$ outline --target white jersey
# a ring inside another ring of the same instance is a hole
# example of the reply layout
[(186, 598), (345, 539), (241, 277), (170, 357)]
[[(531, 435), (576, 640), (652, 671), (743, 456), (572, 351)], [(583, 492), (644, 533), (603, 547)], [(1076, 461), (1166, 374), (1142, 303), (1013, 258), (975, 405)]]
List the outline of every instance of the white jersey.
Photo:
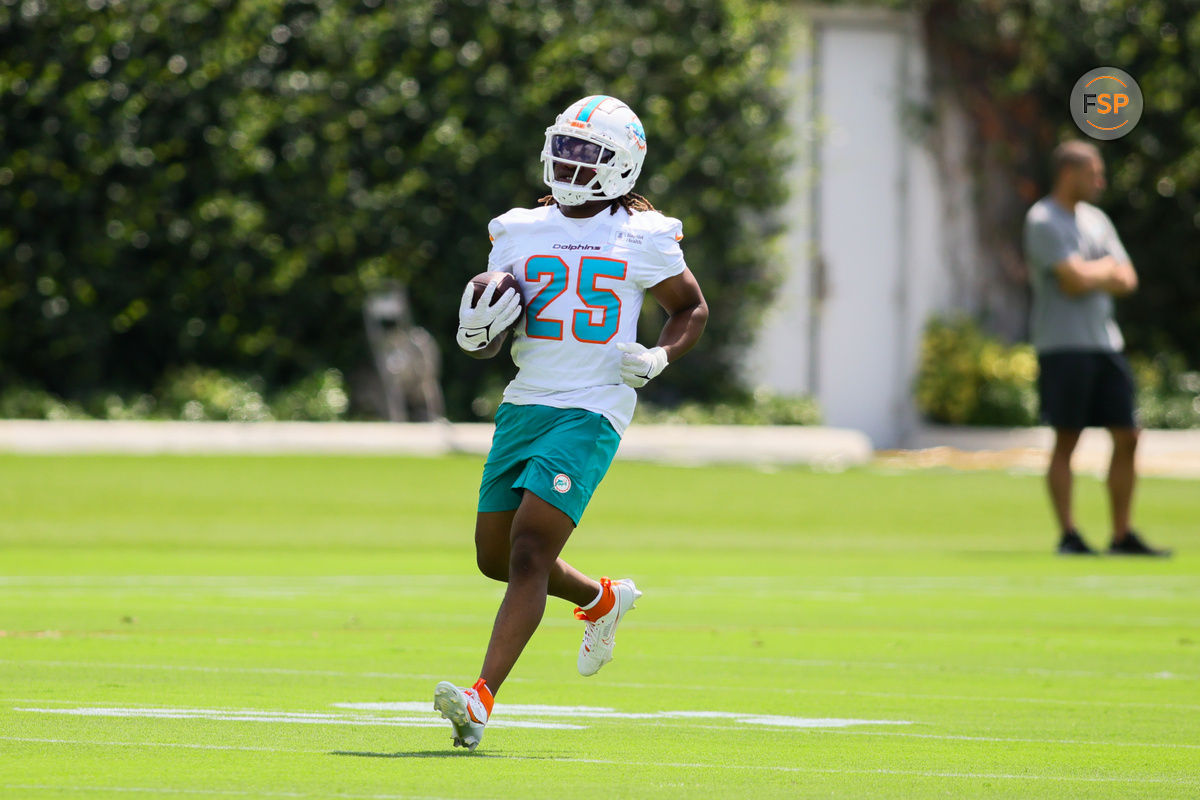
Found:
[(512, 357), (520, 371), (504, 391), (505, 403), (583, 409), (604, 415), (621, 435), (629, 425), (636, 403), (636, 391), (621, 381), (619, 342), (634, 342), (645, 290), (684, 271), (686, 265), (679, 245), (682, 223), (657, 212), (602, 211), (593, 217), (577, 220), (565, 217), (556, 206), (512, 210), (492, 220), (488, 229), (493, 243), (488, 269), (512, 273), (520, 284), (526, 311), (515, 327)]

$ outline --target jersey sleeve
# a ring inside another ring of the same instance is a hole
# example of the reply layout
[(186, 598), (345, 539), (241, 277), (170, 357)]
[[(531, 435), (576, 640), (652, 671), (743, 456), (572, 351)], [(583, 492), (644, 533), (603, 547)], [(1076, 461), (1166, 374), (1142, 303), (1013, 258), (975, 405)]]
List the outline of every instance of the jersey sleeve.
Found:
[(488, 259), (488, 271), (514, 272), (516, 259), (513, 249), (512, 238), (500, 217), (489, 222), (488, 231), (492, 246)]
[(647, 289), (683, 272), (686, 266), (680, 243), (683, 237), (681, 220), (668, 217), (660, 217), (656, 224), (646, 233), (646, 242), (643, 257), (644, 262), (637, 271), (635, 281), (640, 288)]
[(1076, 252), (1074, 245), (1048, 220), (1038, 219), (1029, 219), (1026, 223), (1024, 233), (1026, 256), (1036, 271), (1052, 271), (1054, 265), (1068, 258)]

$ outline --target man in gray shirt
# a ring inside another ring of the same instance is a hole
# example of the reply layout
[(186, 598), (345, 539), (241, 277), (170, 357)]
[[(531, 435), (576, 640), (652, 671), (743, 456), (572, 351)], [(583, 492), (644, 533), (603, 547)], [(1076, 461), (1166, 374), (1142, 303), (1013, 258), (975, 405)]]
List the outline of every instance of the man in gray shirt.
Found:
[(1107, 482), (1112, 518), (1112, 538), (1108, 553), (1128, 555), (1170, 555), (1146, 544), (1130, 526), (1131, 508), (1136, 475), (1134, 458), (1139, 433), (1134, 417), (1134, 387), (1130, 369), (1122, 353), (1124, 342), (1113, 317), (1113, 298), (1131, 293), (1137, 289), (1138, 277), (1111, 221), (1103, 211), (1091, 204), (1105, 187), (1104, 165), (1097, 147), (1081, 141), (1069, 141), (1058, 146), (1053, 155), (1054, 184), (1051, 194), (1034, 204), (1027, 213), (1024, 230), (1025, 250), (1031, 270), (1033, 293), (1032, 330), (1040, 368), (1038, 384), (1043, 420), (1055, 429), (1056, 438), (1047, 476), (1052, 503), (1062, 533), (1058, 548), (1059, 554), (1094, 554), (1073, 523), (1071, 456), (1084, 427), (1107, 427), (1112, 436), (1113, 450)]

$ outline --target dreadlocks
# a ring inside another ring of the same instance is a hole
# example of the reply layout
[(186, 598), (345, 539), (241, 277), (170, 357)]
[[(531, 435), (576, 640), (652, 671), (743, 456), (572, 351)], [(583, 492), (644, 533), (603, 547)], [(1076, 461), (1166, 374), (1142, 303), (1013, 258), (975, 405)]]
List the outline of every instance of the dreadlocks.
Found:
[[(614, 214), (618, 208), (623, 208), (629, 213), (655, 210), (652, 204), (643, 196), (634, 192), (629, 192), (612, 200), (609, 208), (610, 214)], [(545, 206), (557, 204), (552, 194), (540, 198), (537, 204)]]

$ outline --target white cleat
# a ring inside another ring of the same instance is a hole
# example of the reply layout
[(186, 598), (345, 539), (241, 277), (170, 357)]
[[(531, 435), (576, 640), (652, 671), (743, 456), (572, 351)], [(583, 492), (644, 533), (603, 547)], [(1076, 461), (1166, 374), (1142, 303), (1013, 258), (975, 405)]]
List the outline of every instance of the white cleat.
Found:
[(472, 752), (480, 743), (488, 717), (488, 713), (476, 690), (472, 688), (462, 689), (447, 680), (438, 684), (435, 690), (434, 709), (451, 722), (453, 730), (453, 746), (466, 748)]
[(577, 664), (579, 673), (583, 676), (592, 676), (613, 658), (612, 653), (615, 643), (615, 632), (618, 624), (627, 612), (635, 607), (634, 604), (642, 595), (630, 578), (610, 582), (608, 578), (601, 578), (601, 586), (610, 587), (614, 595), (614, 604), (610, 611), (595, 621), (587, 620), (586, 614), (580, 609), (576, 609), (576, 616), (586, 621), (584, 637), (579, 651)]

